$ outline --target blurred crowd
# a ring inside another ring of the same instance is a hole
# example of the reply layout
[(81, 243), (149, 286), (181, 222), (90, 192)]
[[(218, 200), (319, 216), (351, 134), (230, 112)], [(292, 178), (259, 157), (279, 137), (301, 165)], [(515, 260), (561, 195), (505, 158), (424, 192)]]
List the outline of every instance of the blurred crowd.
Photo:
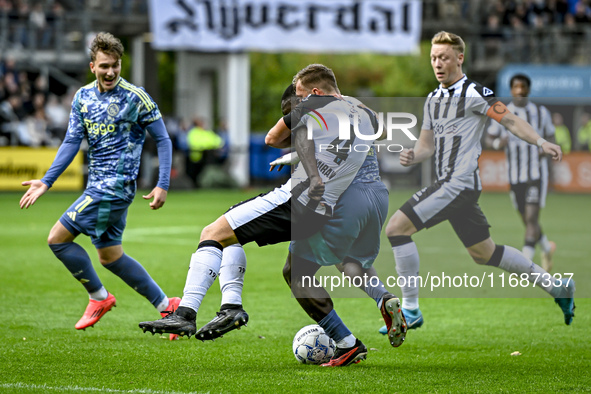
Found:
[(560, 25), (581, 24), (585, 24), (591, 22), (591, 5), (589, 0), (496, 0), (487, 2), (484, 8), (484, 13), (485, 19), (481, 21), (485, 25), (491, 18), (496, 18), (499, 25), (516, 28), (521, 26), (536, 27), (546, 26), (554, 24)]
[(14, 49), (26, 48), (33, 49), (51, 49), (58, 45), (58, 41), (62, 38), (61, 45), (67, 45), (68, 41), (59, 36), (69, 30), (64, 24), (64, 16), (67, 10), (72, 14), (78, 14), (83, 10), (90, 12), (98, 10), (107, 15), (130, 16), (139, 14), (143, 15), (147, 14), (147, 0), (5, 0), (0, 0), (0, 37), (2, 45)]
[(16, 68), (14, 59), (0, 60), (0, 146), (11, 145), (19, 145), (36, 147), (43, 146), (59, 146), (66, 132), (69, 117), (70, 105), (74, 92), (58, 96), (50, 91), (48, 77), (38, 73), (33, 73)]
[(485, 2), (482, 6), (481, 19), (482, 30), (480, 34), (485, 43), (480, 49), (479, 57), (497, 55), (513, 62), (529, 62), (576, 63), (588, 58), (587, 42), (591, 35), (591, 0), (494, 0)]
[(61, 20), (64, 14), (64, 8), (61, 2), (54, 0), (0, 0), (0, 17), (2, 21), (3, 30), (1, 32), (4, 40), (9, 43), (10, 47), (18, 49), (23, 47), (45, 49), (52, 47), (56, 39), (56, 26)]

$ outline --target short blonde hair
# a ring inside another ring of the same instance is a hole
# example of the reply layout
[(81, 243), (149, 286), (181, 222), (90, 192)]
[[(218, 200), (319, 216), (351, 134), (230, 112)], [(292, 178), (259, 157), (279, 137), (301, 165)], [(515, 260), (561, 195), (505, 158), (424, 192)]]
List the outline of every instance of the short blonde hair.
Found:
[(452, 46), (452, 48), (460, 53), (464, 53), (465, 49), (465, 44), (462, 38), (455, 34), (444, 31), (439, 31), (441, 32), (436, 33), (432, 39), (431, 42), (432, 45), (439, 44), (447, 44)]

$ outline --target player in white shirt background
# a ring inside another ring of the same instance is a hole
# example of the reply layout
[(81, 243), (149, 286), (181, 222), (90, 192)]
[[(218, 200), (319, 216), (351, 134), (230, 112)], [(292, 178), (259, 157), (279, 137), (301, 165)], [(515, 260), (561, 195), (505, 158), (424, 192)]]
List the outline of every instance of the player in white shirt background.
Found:
[[(546, 271), (550, 272), (552, 268), (552, 257), (556, 248), (556, 244), (548, 239), (542, 230), (539, 217), (541, 209), (545, 206), (549, 176), (548, 159), (537, 146), (529, 144), (507, 131), (503, 126), (496, 122), (491, 122), (486, 135), (486, 143), (494, 149), (504, 149), (506, 154), (511, 199), (525, 226), (525, 239), (522, 251), (527, 258), (533, 261), (536, 244), (541, 247), (541, 265)], [(531, 82), (530, 78), (523, 74), (515, 74), (510, 80), (510, 87), (513, 98), (508, 105), (509, 110), (532, 125), (539, 135), (551, 142), (555, 142), (555, 128), (552, 122), (552, 116), (546, 107), (531, 102), (528, 98), (530, 92)]]

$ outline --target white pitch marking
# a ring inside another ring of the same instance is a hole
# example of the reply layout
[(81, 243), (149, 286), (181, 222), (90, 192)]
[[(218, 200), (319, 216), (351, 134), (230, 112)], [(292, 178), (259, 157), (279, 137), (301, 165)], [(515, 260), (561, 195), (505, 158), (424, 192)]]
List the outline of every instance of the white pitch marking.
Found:
[(149, 394), (199, 394), (201, 393), (192, 391), (190, 392), (168, 391), (145, 389), (136, 389), (126, 390), (92, 387), (70, 386), (49, 386), (46, 384), (39, 385), (35, 384), (19, 383), (4, 383), (0, 384), (0, 388), (15, 389), (31, 389), (49, 391), (49, 390), (58, 391), (90, 392), (112, 393)]

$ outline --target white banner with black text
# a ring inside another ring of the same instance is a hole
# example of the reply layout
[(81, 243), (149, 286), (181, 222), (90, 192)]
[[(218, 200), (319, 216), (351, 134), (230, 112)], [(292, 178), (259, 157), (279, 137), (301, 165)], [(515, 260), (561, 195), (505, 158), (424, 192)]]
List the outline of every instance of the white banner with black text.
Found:
[(150, 20), (154, 48), (160, 50), (191, 50), (213, 52), (259, 51), (266, 52), (320, 52), (325, 53), (376, 52), (390, 54), (418, 53), (421, 30), (422, 2), (418, 0), (316, 0), (312, 1), (286, 0), (150, 0)]

